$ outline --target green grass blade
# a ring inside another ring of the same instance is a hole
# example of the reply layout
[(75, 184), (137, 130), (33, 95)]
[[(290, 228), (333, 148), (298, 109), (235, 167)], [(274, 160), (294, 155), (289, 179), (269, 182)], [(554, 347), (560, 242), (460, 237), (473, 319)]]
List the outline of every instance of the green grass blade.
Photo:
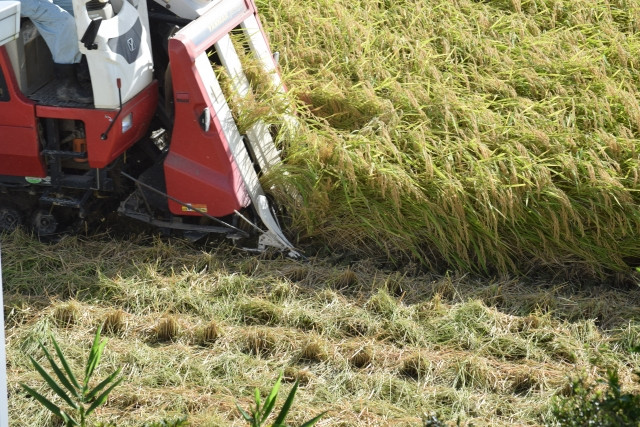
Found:
[(260, 392), (258, 388), (255, 388), (254, 394), (254, 398), (256, 405), (256, 406), (259, 410), (261, 403), (261, 401)]
[(85, 401), (89, 401), (95, 397), (99, 392), (111, 382), (114, 380), (117, 375), (121, 372), (121, 368), (119, 368), (106, 378), (89, 392), (85, 397)]
[(51, 367), (63, 386), (75, 397), (79, 397), (78, 394), (78, 390), (73, 386), (68, 378), (64, 374), (60, 368), (55, 362), (50, 352), (46, 349), (42, 343), (39, 343), (40, 346), (49, 362)]
[(51, 412), (57, 416), (62, 417), (62, 412), (61, 408), (56, 405), (49, 400), (48, 399), (31, 388), (22, 383), (19, 384), (23, 389), (44, 406)]
[(299, 381), (297, 379), (289, 394), (275, 421), (274, 422), (274, 426), (284, 425), (284, 421), (292, 405), (299, 385)]
[(47, 383), (52, 390), (73, 408), (77, 410), (78, 406), (64, 391), (51, 377), (33, 357), (29, 356), (29, 360), (30, 359), (35, 369), (39, 372), (42, 377)]
[(323, 412), (317, 416), (301, 425), (300, 427), (310, 427), (312, 426), (319, 421), (321, 417), (325, 415), (328, 412), (326, 411)]
[(238, 410), (244, 419), (248, 422), (253, 422), (253, 418), (244, 410), (236, 403), (236, 406)]
[(277, 381), (274, 385), (269, 395), (265, 401), (263, 409), (263, 414), (260, 420), (260, 424), (264, 423), (264, 422), (268, 417), (272, 411), (276, 401), (277, 396), (279, 392), (280, 387), (282, 378), (282, 374), (280, 374)]
[(86, 411), (86, 415), (90, 415), (96, 408), (105, 402), (110, 392), (119, 384), (124, 380), (124, 376), (119, 378), (99, 396)]
[(61, 417), (65, 423), (65, 426), (76, 426), (80, 425), (80, 424), (64, 412), (62, 412)]
[(91, 366), (95, 360), (96, 356), (96, 352), (98, 351), (100, 344), (101, 325), (98, 328), (94, 337), (94, 340), (91, 347), (85, 371), (85, 377), (89, 376), (89, 370)]
[(88, 385), (90, 379), (94, 371), (96, 366), (98, 365), (102, 355), (102, 353), (106, 345), (106, 341), (100, 341), (101, 326), (99, 326), (97, 331), (93, 342), (85, 371), (84, 386), (85, 390)]
[(55, 349), (57, 355), (68, 377), (76, 389), (79, 389), (80, 387), (64, 356), (62, 352), (53, 335), (51, 335), (51, 339)]

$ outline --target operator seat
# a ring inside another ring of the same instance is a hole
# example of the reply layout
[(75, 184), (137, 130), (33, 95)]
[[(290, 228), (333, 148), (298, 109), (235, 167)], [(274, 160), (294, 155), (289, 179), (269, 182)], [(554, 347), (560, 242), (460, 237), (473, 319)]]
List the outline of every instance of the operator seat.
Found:
[(18, 38), (6, 44), (5, 46), (9, 55), (20, 90), (26, 95), (29, 96), (47, 84), (52, 79), (53, 73), (53, 63), (51, 54), (44, 40), (37, 30), (34, 24), (27, 18), (21, 18), (20, 29), (20, 34)]

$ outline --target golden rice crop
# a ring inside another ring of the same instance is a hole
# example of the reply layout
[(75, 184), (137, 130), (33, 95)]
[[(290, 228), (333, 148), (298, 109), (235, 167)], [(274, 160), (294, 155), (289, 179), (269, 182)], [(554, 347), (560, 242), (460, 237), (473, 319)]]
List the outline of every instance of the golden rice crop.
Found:
[(301, 124), (296, 137), (285, 143), (286, 165), (285, 187), (299, 190), (295, 197), (278, 196), (289, 205), (295, 227), (303, 236), (318, 238), (334, 248), (401, 258), (419, 258), (424, 264), (484, 272), (526, 271), (533, 266), (555, 269), (569, 268), (598, 275), (611, 270), (627, 271), (640, 251), (639, 175), (640, 97), (640, 4), (631, 0), (489, 0), (367, 1), (339, 0), (307, 2), (258, 0), (258, 4), (273, 45), (280, 55), (285, 84), (297, 102)]

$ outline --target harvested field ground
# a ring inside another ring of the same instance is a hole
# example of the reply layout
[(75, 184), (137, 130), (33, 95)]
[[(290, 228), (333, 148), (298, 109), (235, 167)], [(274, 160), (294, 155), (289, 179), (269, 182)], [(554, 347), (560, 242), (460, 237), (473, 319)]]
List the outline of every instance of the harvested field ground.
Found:
[(626, 390), (640, 390), (632, 375), (639, 363), (640, 293), (638, 286), (526, 281), (505, 277), (482, 281), (466, 275), (441, 276), (419, 273), (412, 264), (399, 271), (385, 271), (366, 259), (346, 265), (327, 259), (311, 259), (308, 263), (241, 255), (228, 248), (197, 248), (180, 242), (137, 237), (130, 241), (98, 236), (91, 239), (67, 238), (56, 244), (44, 245), (19, 232), (2, 239), (12, 426), (59, 425), (18, 387), (19, 381), (41, 390), (44, 383), (30, 365), (27, 354), (46, 364), (36, 342), (53, 333), (76, 369), (82, 369), (96, 327), (103, 323), (109, 340), (97, 378), (121, 365), (126, 379), (114, 392), (96, 419), (128, 426), (188, 413), (193, 426), (244, 425), (235, 407), (236, 402), (248, 407), (254, 386), (266, 393), (281, 371), (288, 383), (300, 378), (301, 383), (291, 420), (301, 421), (324, 410), (330, 411), (319, 425), (379, 426), (384, 425), (418, 425), (424, 414), (438, 413), (440, 419), (470, 425), (537, 425), (551, 422), (549, 407), (552, 396), (566, 393), (569, 377), (583, 372), (592, 380), (603, 377), (608, 368), (618, 368)]

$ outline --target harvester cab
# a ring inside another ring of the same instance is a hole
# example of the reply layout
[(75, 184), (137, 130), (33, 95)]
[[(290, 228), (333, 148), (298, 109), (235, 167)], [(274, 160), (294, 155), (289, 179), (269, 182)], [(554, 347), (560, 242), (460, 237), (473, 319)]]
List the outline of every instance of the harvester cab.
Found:
[(95, 109), (116, 109), (134, 97), (153, 81), (153, 62), (147, 6), (144, 1), (131, 2), (124, 0), (72, 0), (77, 32), (80, 43), (80, 52), (85, 55), (89, 69)]
[[(93, 216), (103, 216), (110, 210), (164, 229), (178, 229), (195, 238), (210, 233), (222, 233), (234, 239), (258, 235), (257, 251), (271, 246), (298, 255), (283, 233), (258, 178), (280, 162), (280, 153), (273, 140), (273, 126), (258, 120), (243, 133), (238, 129), (228, 97), (215, 74), (223, 69), (235, 97), (251, 96), (252, 89), (240, 58), (248, 55), (258, 62), (276, 91), (282, 91), (280, 78), (253, 0), (119, 0), (72, 0), (80, 51), (86, 60), (93, 99), (92, 105), (57, 98), (51, 55), (34, 25), (26, 18), (19, 19), (19, 2), (0, 1), (0, 178), (0, 229), (9, 230), (24, 224), (43, 237), (76, 227)], [(242, 43), (232, 42), (231, 33), (242, 36)]]

